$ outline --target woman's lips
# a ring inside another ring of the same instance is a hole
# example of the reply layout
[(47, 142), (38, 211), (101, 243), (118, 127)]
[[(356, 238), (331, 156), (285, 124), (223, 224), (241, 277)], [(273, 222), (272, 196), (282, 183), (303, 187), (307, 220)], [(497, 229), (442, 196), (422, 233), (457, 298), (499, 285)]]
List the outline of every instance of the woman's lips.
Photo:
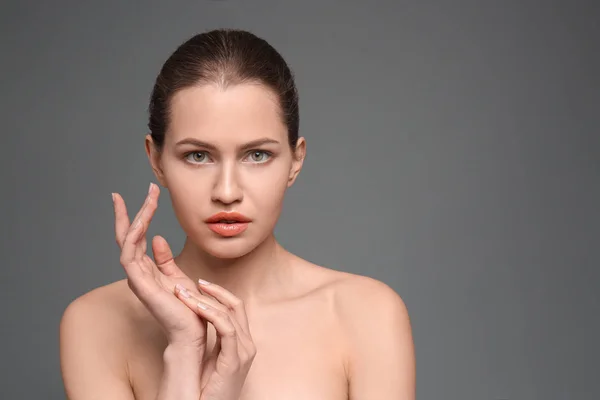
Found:
[(250, 219), (243, 215), (237, 212), (219, 212), (209, 218), (205, 221), (210, 229), (221, 236), (228, 237), (236, 236), (246, 230), (250, 221)]
[(208, 223), (208, 227), (213, 231), (218, 234), (225, 237), (232, 237), (240, 234), (247, 229), (249, 222), (239, 222), (229, 223), (218, 222), (214, 223)]

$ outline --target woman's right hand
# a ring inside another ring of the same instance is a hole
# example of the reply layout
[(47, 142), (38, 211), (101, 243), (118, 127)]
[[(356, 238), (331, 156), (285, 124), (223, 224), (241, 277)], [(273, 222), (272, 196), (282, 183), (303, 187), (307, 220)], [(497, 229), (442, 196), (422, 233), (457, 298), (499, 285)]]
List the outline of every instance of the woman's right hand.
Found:
[(121, 249), (120, 262), (126, 273), (129, 287), (164, 329), (170, 345), (196, 348), (202, 352), (206, 350), (207, 321), (200, 318), (174, 295), (176, 284), (180, 284), (193, 293), (199, 293), (194, 282), (181, 271), (174, 262), (172, 252), (166, 240), (159, 236), (155, 236), (152, 241), (152, 248), (156, 264), (146, 253), (147, 244), (145, 236), (153, 216), (157, 208), (160, 189), (155, 184), (151, 184), (148, 195), (144, 204), (130, 225), (124, 200), (117, 193), (113, 194), (115, 221), (116, 240)]

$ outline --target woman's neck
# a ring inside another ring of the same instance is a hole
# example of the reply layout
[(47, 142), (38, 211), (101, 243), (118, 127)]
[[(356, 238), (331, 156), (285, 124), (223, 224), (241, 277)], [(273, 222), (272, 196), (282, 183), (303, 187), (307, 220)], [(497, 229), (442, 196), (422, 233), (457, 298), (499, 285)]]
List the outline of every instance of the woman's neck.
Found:
[(292, 283), (292, 272), (291, 263), (292, 255), (283, 248), (272, 235), (251, 252), (239, 258), (231, 259), (225, 259), (217, 258), (201, 250), (187, 237), (183, 248), (179, 255), (175, 257), (175, 261), (179, 268), (195, 282), (201, 279), (222, 286), (242, 300), (246, 305), (271, 301), (281, 297), (285, 291), (285, 287)]

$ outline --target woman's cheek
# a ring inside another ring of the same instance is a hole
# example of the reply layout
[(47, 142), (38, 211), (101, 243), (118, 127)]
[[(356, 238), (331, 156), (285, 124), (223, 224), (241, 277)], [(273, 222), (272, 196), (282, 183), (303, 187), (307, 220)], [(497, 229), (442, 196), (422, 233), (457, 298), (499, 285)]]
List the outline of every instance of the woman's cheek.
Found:
[(202, 185), (202, 181), (183, 173), (178, 176), (172, 178), (169, 182), (169, 193), (174, 213), (181, 226), (187, 234), (192, 234), (199, 229), (204, 218), (208, 217), (213, 210), (210, 209), (211, 205), (210, 192), (207, 188)]
[(283, 174), (280, 172), (264, 179), (263, 184), (260, 189), (260, 193), (256, 195), (257, 200), (255, 205), (255, 209), (260, 211), (262, 217), (269, 220), (269, 225), (274, 225), (280, 214), (283, 203), (284, 197), (287, 187), (287, 174)]

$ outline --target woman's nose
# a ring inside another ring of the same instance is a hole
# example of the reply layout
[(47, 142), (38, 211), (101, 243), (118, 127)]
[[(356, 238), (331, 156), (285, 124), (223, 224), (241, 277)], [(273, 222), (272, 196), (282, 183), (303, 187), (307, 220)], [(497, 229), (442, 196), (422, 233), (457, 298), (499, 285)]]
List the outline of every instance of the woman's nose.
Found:
[(236, 169), (236, 165), (233, 163), (223, 163), (217, 176), (215, 184), (212, 191), (212, 200), (216, 202), (220, 202), (224, 204), (230, 204), (241, 201), (243, 197), (243, 194), (238, 179), (238, 175)]

